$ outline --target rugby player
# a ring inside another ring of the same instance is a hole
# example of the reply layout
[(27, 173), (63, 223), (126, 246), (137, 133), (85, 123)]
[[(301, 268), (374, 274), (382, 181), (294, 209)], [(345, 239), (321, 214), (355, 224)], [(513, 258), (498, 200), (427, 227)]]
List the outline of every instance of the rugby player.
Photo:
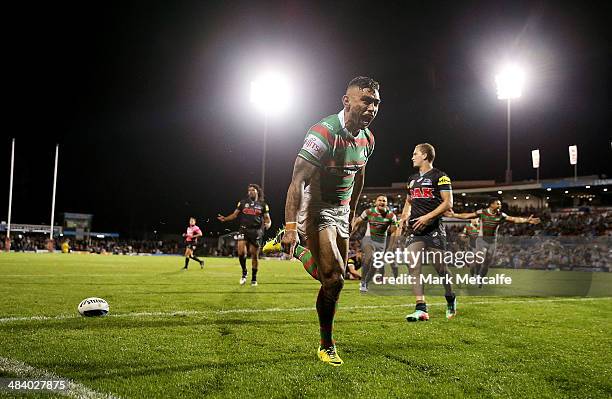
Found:
[(184, 270), (188, 270), (188, 264), (190, 259), (194, 260), (200, 264), (201, 268), (203, 268), (204, 262), (195, 256), (194, 252), (196, 249), (199, 237), (203, 235), (201, 230), (196, 224), (196, 220), (194, 217), (190, 217), (189, 224), (185, 233), (182, 234), (185, 239), (185, 259)]
[(476, 218), (480, 220), (480, 225), (477, 239), (476, 240), (476, 250), (485, 252), (485, 257), (484, 262), (476, 267), (476, 274), (484, 277), (487, 275), (489, 267), (492, 264), (496, 250), (498, 229), (501, 223), (505, 221), (519, 224), (523, 223), (536, 224), (540, 224), (540, 218), (534, 218), (532, 214), (528, 217), (518, 217), (510, 216), (501, 211), (502, 203), (497, 197), (491, 197), (488, 201), (488, 207), (469, 213), (455, 213), (451, 211), (449, 216), (461, 219), (469, 219)]
[[(479, 234), (480, 229), (480, 225), (479, 218), (471, 218), (470, 223), (465, 226), (462, 232), (462, 236), (466, 239), (467, 249), (468, 250), (476, 251), (476, 244), (477, 238)], [(477, 262), (470, 262), (469, 267), (469, 272), (470, 276), (474, 276), (476, 274), (476, 270)], [(447, 215), (453, 215), (452, 210)]]
[(362, 222), (367, 222), (368, 226), (362, 242), (364, 253), (364, 257), (362, 277), (360, 288), (360, 292), (364, 293), (368, 291), (368, 284), (371, 280), (374, 274), (374, 269), (372, 266), (374, 252), (384, 252), (386, 248), (387, 235), (394, 233), (397, 227), (397, 217), (387, 206), (388, 200), (385, 195), (379, 195), (376, 199), (375, 206), (365, 210), (357, 217), (352, 221), (352, 228), (354, 232)]
[[(414, 312), (406, 316), (407, 321), (412, 322), (429, 320), (429, 316), (422, 284), (420, 278), (424, 254), (428, 253), (432, 254), (433, 265), (440, 277), (450, 277), (447, 267), (435, 253), (446, 250), (446, 233), (442, 221), (443, 214), (451, 209), (453, 200), (452, 193), (451, 181), (447, 174), (433, 167), (435, 156), (435, 149), (431, 144), (423, 143), (416, 146), (412, 155), (413, 166), (420, 170), (409, 178), (408, 193), (402, 214), (400, 227), (406, 238), (405, 242), (409, 251), (416, 254), (421, 253), (414, 264), (408, 266), (415, 277), (415, 284), (411, 285), (416, 298), (416, 308)], [(456, 315), (456, 297), (452, 290), (450, 282), (448, 278), (444, 280), (445, 296), (447, 303), (446, 318), (450, 319)]]
[[(317, 355), (320, 360), (333, 366), (341, 366), (343, 362), (337, 352), (333, 335), (333, 321), (340, 293), (344, 284), (344, 275), (348, 256), (350, 221), (354, 218), (357, 204), (364, 183), (365, 167), (374, 150), (374, 136), (368, 127), (376, 117), (380, 103), (379, 83), (369, 77), (357, 77), (350, 81), (342, 100), (343, 108), (339, 113), (326, 117), (309, 129), (294, 164), (292, 180), (288, 190), (285, 211), (285, 227), (276, 237), (264, 246), (264, 253), (281, 250), (298, 258), (310, 275), (321, 282), (316, 304), (320, 328), (320, 343)], [(299, 245), (298, 232), (306, 242), (306, 247)]]
[(239, 232), (240, 236), (238, 242), (237, 248), (240, 265), (242, 269), (242, 276), (239, 283), (242, 285), (246, 284), (248, 274), (246, 265), (247, 255), (250, 255), (252, 264), (251, 286), (257, 286), (258, 259), (261, 242), (264, 232), (264, 228), (269, 229), (271, 225), (271, 219), (268, 205), (265, 201), (263, 192), (260, 186), (256, 184), (248, 184), (247, 197), (239, 201), (233, 213), (227, 216), (218, 215), (218, 220), (222, 222), (232, 221), (238, 218), (240, 227)]

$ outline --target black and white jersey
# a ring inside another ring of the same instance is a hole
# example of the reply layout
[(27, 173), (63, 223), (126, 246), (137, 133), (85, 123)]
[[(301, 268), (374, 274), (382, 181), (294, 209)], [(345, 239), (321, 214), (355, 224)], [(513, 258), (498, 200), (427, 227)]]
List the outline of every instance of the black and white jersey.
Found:
[[(443, 201), (441, 194), (442, 191), (452, 192), (451, 181), (447, 174), (436, 168), (432, 168), (427, 172), (422, 175), (419, 173), (412, 175), (409, 180), (408, 187), (410, 198), (411, 207), (409, 219), (410, 227), (413, 224), (415, 219), (427, 214), (431, 212), (439, 206)], [(440, 226), (441, 215), (426, 227), (422, 233), (436, 229)]]

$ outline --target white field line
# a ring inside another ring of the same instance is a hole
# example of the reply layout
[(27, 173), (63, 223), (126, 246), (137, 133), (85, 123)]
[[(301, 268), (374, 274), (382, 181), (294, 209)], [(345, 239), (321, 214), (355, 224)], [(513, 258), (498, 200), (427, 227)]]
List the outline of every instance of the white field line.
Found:
[(106, 393), (101, 393), (93, 390), (83, 385), (57, 375), (51, 372), (31, 366), (22, 362), (12, 359), (0, 357), (0, 371), (11, 374), (16, 376), (15, 379), (28, 379), (48, 381), (53, 380), (53, 381), (62, 380), (66, 381), (66, 390), (52, 391), (69, 397), (83, 399), (118, 399), (116, 397)]
[[(275, 308), (253, 309), (237, 309), (198, 311), (189, 310), (183, 311), (151, 312), (138, 312), (118, 314), (111, 314), (105, 317), (114, 318), (162, 317), (185, 316), (216, 315), (233, 314), (268, 313), (291, 312), (316, 311), (315, 307), (281, 308)], [(612, 300), (612, 297), (599, 297), (595, 298), (566, 298), (544, 299), (510, 300), (463, 302), (463, 306), (480, 305), (513, 304), (530, 303), (565, 302), (600, 301)], [(68, 314), (55, 316), (34, 316), (12, 317), (0, 318), (0, 323), (5, 323), (23, 321), (34, 321), (75, 319), (81, 317), (73, 314)], [(340, 306), (339, 310), (343, 311), (412, 307), (414, 304), (393, 304), (389, 305)], [(431, 306), (441, 306), (446, 305), (443, 303), (432, 303)]]

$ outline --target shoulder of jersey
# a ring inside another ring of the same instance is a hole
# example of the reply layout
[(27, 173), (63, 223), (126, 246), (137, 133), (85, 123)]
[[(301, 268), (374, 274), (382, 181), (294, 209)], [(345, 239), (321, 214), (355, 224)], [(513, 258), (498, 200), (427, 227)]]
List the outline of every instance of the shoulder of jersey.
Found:
[(336, 114), (332, 115), (331, 115), (324, 118), (315, 125), (312, 127), (316, 127), (319, 126), (324, 128), (330, 133), (334, 133), (340, 130), (341, 129), (340, 122)]

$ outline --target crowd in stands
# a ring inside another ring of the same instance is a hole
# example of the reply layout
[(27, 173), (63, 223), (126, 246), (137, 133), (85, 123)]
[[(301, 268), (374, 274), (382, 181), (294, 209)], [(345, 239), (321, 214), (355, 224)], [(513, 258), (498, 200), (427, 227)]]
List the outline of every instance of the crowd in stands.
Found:
[[(525, 209), (511, 208), (503, 211), (513, 216), (528, 216), (532, 214), (540, 218), (542, 222), (538, 225), (505, 223), (500, 226), (498, 233), (498, 243), (494, 266), (500, 267), (542, 269), (553, 270), (575, 270), (612, 271), (612, 212), (608, 210), (600, 211), (586, 208), (581, 212), (551, 212), (547, 209)], [(458, 223), (446, 223), (448, 250), (452, 251), (465, 250), (467, 242), (462, 236), (466, 221)], [(351, 251), (358, 254), (359, 243), (366, 226), (362, 227), (352, 238)], [(474, 212), (474, 208), (458, 210), (455, 212)]]
[[(551, 212), (547, 209), (517, 209), (511, 208), (503, 211), (514, 216), (527, 216), (532, 214), (542, 219), (539, 225), (503, 223), (498, 232), (499, 238), (495, 265), (499, 267), (548, 269), (587, 268), (612, 271), (612, 244), (609, 238), (612, 234), (612, 210), (585, 209), (581, 212)], [(63, 237), (55, 240), (52, 245), (58, 251), (83, 252), (101, 254), (183, 254), (184, 248), (182, 240), (143, 240), (105, 239), (76, 240)], [(49, 238), (42, 234), (19, 234), (12, 239), (11, 249), (15, 251), (43, 251), (49, 248)], [(219, 246), (216, 238), (208, 237), (200, 245), (196, 253), (201, 256), (235, 256), (235, 241), (225, 241)], [(461, 250), (465, 243), (462, 234), (465, 223), (447, 223), (446, 228), (450, 250)], [(365, 231), (366, 225), (362, 223), (361, 230), (351, 237), (351, 256), (360, 256), (360, 241)], [(4, 249), (5, 243), (3, 237), (0, 241), (0, 250)], [(455, 209), (456, 212), (473, 211), (474, 209)], [(564, 240), (565, 236), (573, 239)]]

